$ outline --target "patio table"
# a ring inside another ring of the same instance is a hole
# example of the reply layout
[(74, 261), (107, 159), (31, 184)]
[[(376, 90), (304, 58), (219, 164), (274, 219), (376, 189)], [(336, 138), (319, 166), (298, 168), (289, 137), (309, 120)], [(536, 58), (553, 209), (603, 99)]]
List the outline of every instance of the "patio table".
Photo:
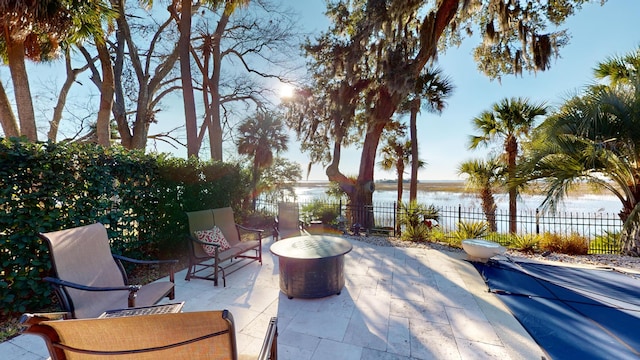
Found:
[(346, 240), (339, 237), (323, 235), (305, 235), (280, 240), (271, 246), (270, 251), (279, 258), (279, 271), (280, 289), (290, 299), (294, 297), (303, 298), (319, 298), (335, 294), (339, 295), (344, 285), (344, 255), (352, 250), (352, 245)]
[(184, 301), (179, 303), (159, 304), (150, 306), (140, 307), (136, 307), (119, 309), (109, 310), (100, 315), (99, 318), (108, 318), (129, 316), (150, 315), (156, 314), (175, 313), (180, 313), (183, 307)]

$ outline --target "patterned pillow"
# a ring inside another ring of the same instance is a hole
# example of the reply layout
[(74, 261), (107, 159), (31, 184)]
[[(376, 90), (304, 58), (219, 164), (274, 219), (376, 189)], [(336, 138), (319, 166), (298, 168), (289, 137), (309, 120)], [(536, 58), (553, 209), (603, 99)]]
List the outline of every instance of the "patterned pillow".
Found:
[[(193, 231), (199, 241), (208, 243), (215, 244), (219, 245), (219, 251), (224, 251), (230, 249), (231, 247), (219, 227), (215, 226), (211, 230)], [(215, 246), (211, 245), (206, 245), (202, 244), (203, 248), (206, 253), (211, 256), (215, 256)]]

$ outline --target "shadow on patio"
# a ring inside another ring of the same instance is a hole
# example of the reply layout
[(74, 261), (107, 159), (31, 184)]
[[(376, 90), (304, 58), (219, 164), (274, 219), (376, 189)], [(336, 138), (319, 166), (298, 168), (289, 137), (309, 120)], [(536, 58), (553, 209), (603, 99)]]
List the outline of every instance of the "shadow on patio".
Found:
[[(185, 301), (183, 311), (227, 309), (232, 313), (235, 321), (239, 354), (258, 354), (271, 316), (278, 316), (279, 336), (278, 340), (279, 358), (284, 360), (369, 359), (539, 359), (545, 354), (495, 296), (487, 291), (483, 280), (471, 264), (463, 260), (464, 254), (443, 252), (432, 249), (381, 247), (350, 239), (354, 249), (345, 256), (345, 287), (341, 294), (318, 299), (288, 299), (279, 289), (278, 259), (268, 251), (273, 239), (267, 238), (263, 246), (263, 264), (250, 264), (227, 278), (227, 286), (214, 287), (211, 281), (196, 279), (185, 281), (186, 269), (176, 273), (176, 298), (173, 302)], [(0, 354), (15, 359), (42, 359), (48, 356), (43, 342), (35, 336), (21, 335), (0, 345)]]

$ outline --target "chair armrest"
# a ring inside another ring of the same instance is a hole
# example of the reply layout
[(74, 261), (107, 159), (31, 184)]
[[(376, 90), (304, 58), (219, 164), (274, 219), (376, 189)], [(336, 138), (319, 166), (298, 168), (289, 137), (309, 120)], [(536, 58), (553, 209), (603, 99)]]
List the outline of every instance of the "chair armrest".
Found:
[(56, 278), (50, 277), (44, 277), (43, 280), (54, 284), (59, 286), (70, 287), (76, 289), (87, 291), (122, 291), (126, 290), (132, 292), (136, 292), (143, 286), (139, 285), (130, 285), (111, 287), (97, 287), (84, 285), (71, 282)]
[(25, 313), (20, 317), (19, 322), (20, 326), (27, 328), (33, 325), (36, 325), (43, 321), (56, 320), (65, 320), (71, 318), (71, 314), (68, 312), (51, 312), (47, 313)]
[[(262, 241), (263, 235), (264, 230), (246, 227), (238, 224), (235, 224), (239, 237), (241, 231), (249, 233), (253, 233), (257, 235), (260, 246), (262, 246)], [(241, 242), (242, 241), (242, 237), (240, 237)]]
[(277, 321), (277, 317), (272, 317), (268, 326), (264, 341), (261, 350), (257, 359), (260, 360), (277, 360), (277, 340), (278, 334)]
[(265, 231), (262, 229), (258, 229), (246, 227), (238, 224), (236, 224), (237, 227), (242, 230), (247, 231), (259, 233), (260, 235)]
[(175, 259), (159, 260), (143, 260), (135, 259), (123, 256), (122, 255), (112, 254), (113, 257), (118, 259), (121, 260), (136, 264), (177, 264), (179, 261)]
[[(179, 263), (179, 260), (174, 259), (158, 260), (140, 260), (131, 258), (115, 254), (111, 254), (115, 259), (121, 261), (127, 261), (127, 262), (139, 265), (143, 265), (166, 264), (171, 264), (169, 273), (170, 281), (174, 283), (175, 281), (175, 270), (173, 265)], [(120, 270), (124, 272), (124, 267)]]
[(55, 285), (61, 287), (69, 287), (85, 291), (129, 291), (128, 300), (128, 307), (135, 307), (135, 300), (138, 291), (143, 285), (129, 285), (113, 287), (97, 287), (84, 285), (71, 282), (56, 278), (50, 277), (46, 277), (42, 279)]

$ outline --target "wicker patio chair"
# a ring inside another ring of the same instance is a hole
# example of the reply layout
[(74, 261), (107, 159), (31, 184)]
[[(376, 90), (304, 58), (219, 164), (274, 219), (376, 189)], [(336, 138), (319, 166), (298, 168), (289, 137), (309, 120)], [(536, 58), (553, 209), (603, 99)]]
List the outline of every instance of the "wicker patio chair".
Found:
[[(90, 318), (100, 316), (105, 310), (139, 306), (147, 306), (155, 304), (165, 296), (174, 299), (174, 271), (173, 266), (178, 260), (155, 260), (149, 261), (137, 260), (111, 253), (108, 236), (105, 227), (99, 223), (38, 235), (49, 246), (53, 276), (43, 279), (51, 283), (64, 311), (68, 312), (70, 318)], [(138, 264), (171, 264), (169, 281), (159, 281), (144, 285), (130, 285), (122, 261)]]
[[(45, 341), (52, 360), (100, 359), (153, 360), (157, 359), (188, 360), (211, 359), (228, 360), (255, 358), (256, 356), (238, 355), (233, 317), (228, 310), (133, 316), (97, 319), (50, 320), (37, 314), (26, 314), (22, 317), (23, 333), (41, 336)], [(270, 322), (257, 360), (277, 359), (277, 318), (273, 317)]]
[(303, 221), (300, 219), (298, 203), (282, 202), (278, 204), (278, 214), (275, 220), (274, 230), (274, 239), (276, 240), (300, 235), (303, 228)]
[[(188, 236), (189, 252), (189, 267), (185, 278), (188, 282), (192, 278), (212, 280), (216, 287), (221, 273), (224, 287), (226, 284), (226, 276), (256, 260), (262, 265), (262, 236), (263, 230), (248, 228), (235, 223), (233, 210), (229, 207), (187, 212), (190, 232)], [(218, 227), (229, 246), (228, 250), (221, 249), (219, 245), (198, 240), (197, 232), (204, 232), (211, 231), (214, 227)], [(248, 239), (242, 238), (241, 234), (247, 234), (252, 237)], [(205, 247), (213, 248), (210, 253), (205, 252)], [(244, 259), (248, 261), (241, 262), (234, 259)]]

